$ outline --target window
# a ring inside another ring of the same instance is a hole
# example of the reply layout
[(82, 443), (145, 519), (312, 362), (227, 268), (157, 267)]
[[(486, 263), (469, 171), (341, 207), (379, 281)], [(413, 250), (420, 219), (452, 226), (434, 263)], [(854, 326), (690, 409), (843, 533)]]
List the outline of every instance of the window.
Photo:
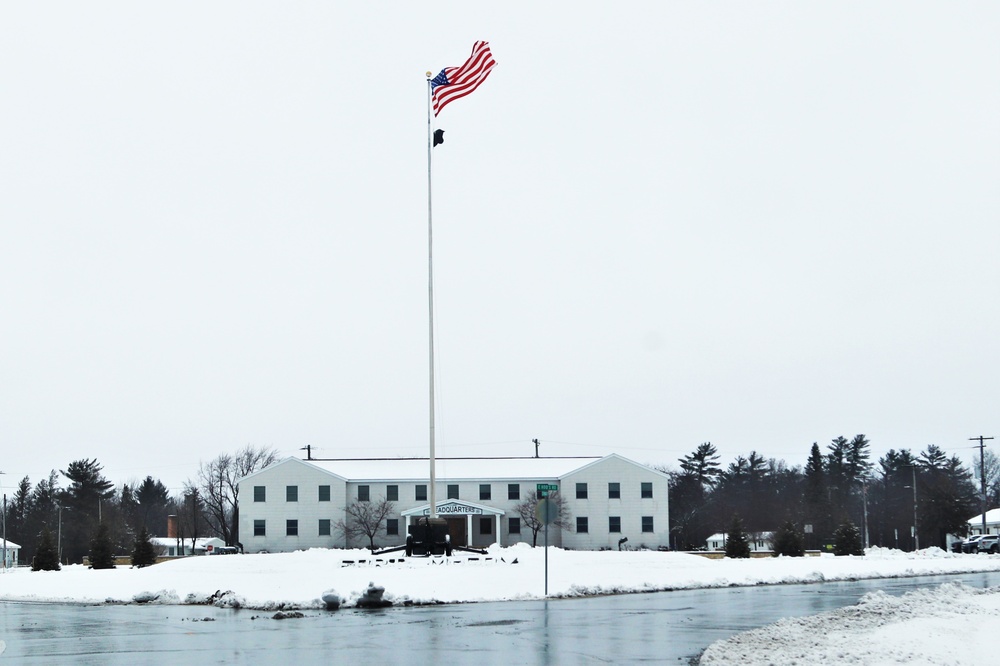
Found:
[(292, 519), (286, 521), (286, 536), (298, 536), (298, 520)]
[(491, 488), (491, 484), (480, 484), (479, 489), (479, 500), (491, 500), (491, 494), (492, 496)]
[(320, 485), (318, 488), (318, 501), (323, 502), (329, 502), (331, 498), (331, 493), (329, 485)]
[(616, 482), (609, 482), (608, 487), (608, 495), (609, 499), (620, 499), (620, 483)]
[(266, 536), (265, 520), (254, 520), (253, 522), (254, 536)]
[(520, 518), (516, 517), (510, 517), (509, 520), (509, 528), (508, 530), (510, 534), (521, 534), (521, 527)]
[(447, 499), (459, 499), (459, 484), (449, 484), (447, 487)]
[(366, 502), (370, 501), (370, 485), (359, 485), (358, 488), (357, 498), (359, 502)]
[(386, 535), (399, 535), (399, 520), (394, 518), (386, 519)]
[(398, 485), (387, 485), (386, 490), (386, 501), (398, 501), (399, 495), (399, 489)]
[(253, 497), (253, 502), (266, 502), (266, 486), (254, 486)]
[(646, 533), (650, 533), (654, 532), (654, 520), (652, 516), (643, 516), (641, 520), (642, 520), (642, 532)]
[(653, 498), (653, 488), (651, 482), (641, 482), (641, 498)]
[(286, 502), (298, 502), (298, 486), (286, 486)]
[(588, 492), (587, 483), (576, 483), (576, 499), (588, 499)]
[(488, 535), (492, 534), (492, 517), (481, 517), (479, 522), (480, 524), (480, 535)]
[(576, 521), (577, 533), (588, 533), (589, 529), (587, 517), (577, 517)]
[(415, 487), (415, 501), (427, 501), (427, 484), (417, 484)]
[(331, 519), (319, 519), (318, 532), (318, 536), (331, 536)]
[(618, 516), (609, 516), (609, 533), (621, 533), (621, 518)]
[(508, 500), (520, 500), (520, 487), (518, 483), (512, 483), (508, 485)]

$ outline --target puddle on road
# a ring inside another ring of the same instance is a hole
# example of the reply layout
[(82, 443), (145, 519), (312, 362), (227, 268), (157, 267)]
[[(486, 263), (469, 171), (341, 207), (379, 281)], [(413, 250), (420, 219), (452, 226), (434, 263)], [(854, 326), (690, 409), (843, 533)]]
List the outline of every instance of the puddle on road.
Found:
[(505, 620), (487, 621), (470, 623), (465, 625), (467, 627), (479, 627), (502, 626), (508, 626), (523, 623), (524, 620), (507, 619)]

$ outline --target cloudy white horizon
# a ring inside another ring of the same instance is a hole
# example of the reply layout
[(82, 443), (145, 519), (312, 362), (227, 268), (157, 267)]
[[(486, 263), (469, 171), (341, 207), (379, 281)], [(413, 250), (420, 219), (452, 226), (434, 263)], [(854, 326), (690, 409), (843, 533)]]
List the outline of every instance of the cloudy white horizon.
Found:
[(481, 89), (447, 107), (433, 124), (447, 133), (434, 151), (435, 316), (438, 456), (532, 455), (538, 437), (543, 455), (624, 455), (641, 463), (667, 465), (710, 440), (728, 462), (751, 451), (803, 465), (811, 444), (865, 433), (875, 459), (891, 448), (920, 451), (933, 444), (971, 464), (978, 435), (997, 435), (1000, 310), (1000, 86), (1000, 6), (986, 2), (658, 3), (615, 8), (517, 2), (496, 7), (237, 2), (213, 3), (23, 3), (5, 8), (0, 30), (0, 198), (0, 445), (0, 485), (8, 493), (25, 474), (34, 482), (80, 458), (97, 458), (115, 483), (151, 475), (178, 489), (202, 461), (252, 443), (297, 456), (307, 444), (321, 457), (426, 455), (428, 437), (426, 72), (462, 64), (475, 40), (488, 39), (498, 65)]

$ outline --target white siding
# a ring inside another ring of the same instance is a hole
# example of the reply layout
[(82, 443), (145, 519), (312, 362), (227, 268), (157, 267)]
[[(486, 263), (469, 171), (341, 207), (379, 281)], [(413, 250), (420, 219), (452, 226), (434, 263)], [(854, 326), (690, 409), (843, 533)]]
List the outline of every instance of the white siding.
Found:
[[(345, 541), (332, 525), (343, 519), (347, 484), (344, 480), (294, 458), (288, 458), (240, 481), (240, 541), (247, 553), (268, 552), (286, 552), (317, 547), (345, 547)], [(331, 536), (319, 536), (319, 522), (322, 518), (331, 520)], [(322, 484), (331, 486), (331, 500), (319, 502), (319, 488)], [(286, 536), (287, 520), (298, 520), (298, 536)], [(289, 502), (286, 498), (286, 486), (297, 486), (298, 501)], [(265, 502), (255, 502), (254, 486), (263, 486), (265, 490)], [(257, 520), (264, 520), (265, 536), (254, 536), (254, 526)]]
[[(560, 482), (561, 491), (571, 512), (573, 528), (563, 534), (562, 543), (566, 548), (593, 550), (604, 548), (617, 549), (619, 539), (628, 538), (627, 547), (656, 549), (669, 546), (668, 499), (668, 478), (661, 473), (618, 456), (609, 456), (565, 476)], [(582, 535), (576, 531), (577, 517), (588, 517), (588, 532)], [(613, 516), (620, 518), (621, 533), (609, 532), (609, 519)], [(576, 487), (578, 483), (587, 483), (587, 499), (576, 499)], [(620, 499), (609, 498), (609, 483), (619, 483)], [(640, 495), (643, 482), (651, 484), (652, 497), (644, 498)], [(652, 532), (643, 532), (643, 517), (652, 518)]]

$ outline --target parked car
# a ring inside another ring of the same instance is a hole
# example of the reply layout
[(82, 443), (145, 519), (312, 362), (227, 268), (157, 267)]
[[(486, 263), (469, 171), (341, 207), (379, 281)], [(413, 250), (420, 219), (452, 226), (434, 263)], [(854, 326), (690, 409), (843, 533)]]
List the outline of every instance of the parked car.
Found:
[(989, 535), (974, 535), (962, 542), (962, 553), (978, 553), (979, 551), (978, 547), (979, 541)]
[(977, 552), (987, 552), (993, 554), (1000, 552), (1000, 534), (990, 534), (982, 537), (977, 544)]

